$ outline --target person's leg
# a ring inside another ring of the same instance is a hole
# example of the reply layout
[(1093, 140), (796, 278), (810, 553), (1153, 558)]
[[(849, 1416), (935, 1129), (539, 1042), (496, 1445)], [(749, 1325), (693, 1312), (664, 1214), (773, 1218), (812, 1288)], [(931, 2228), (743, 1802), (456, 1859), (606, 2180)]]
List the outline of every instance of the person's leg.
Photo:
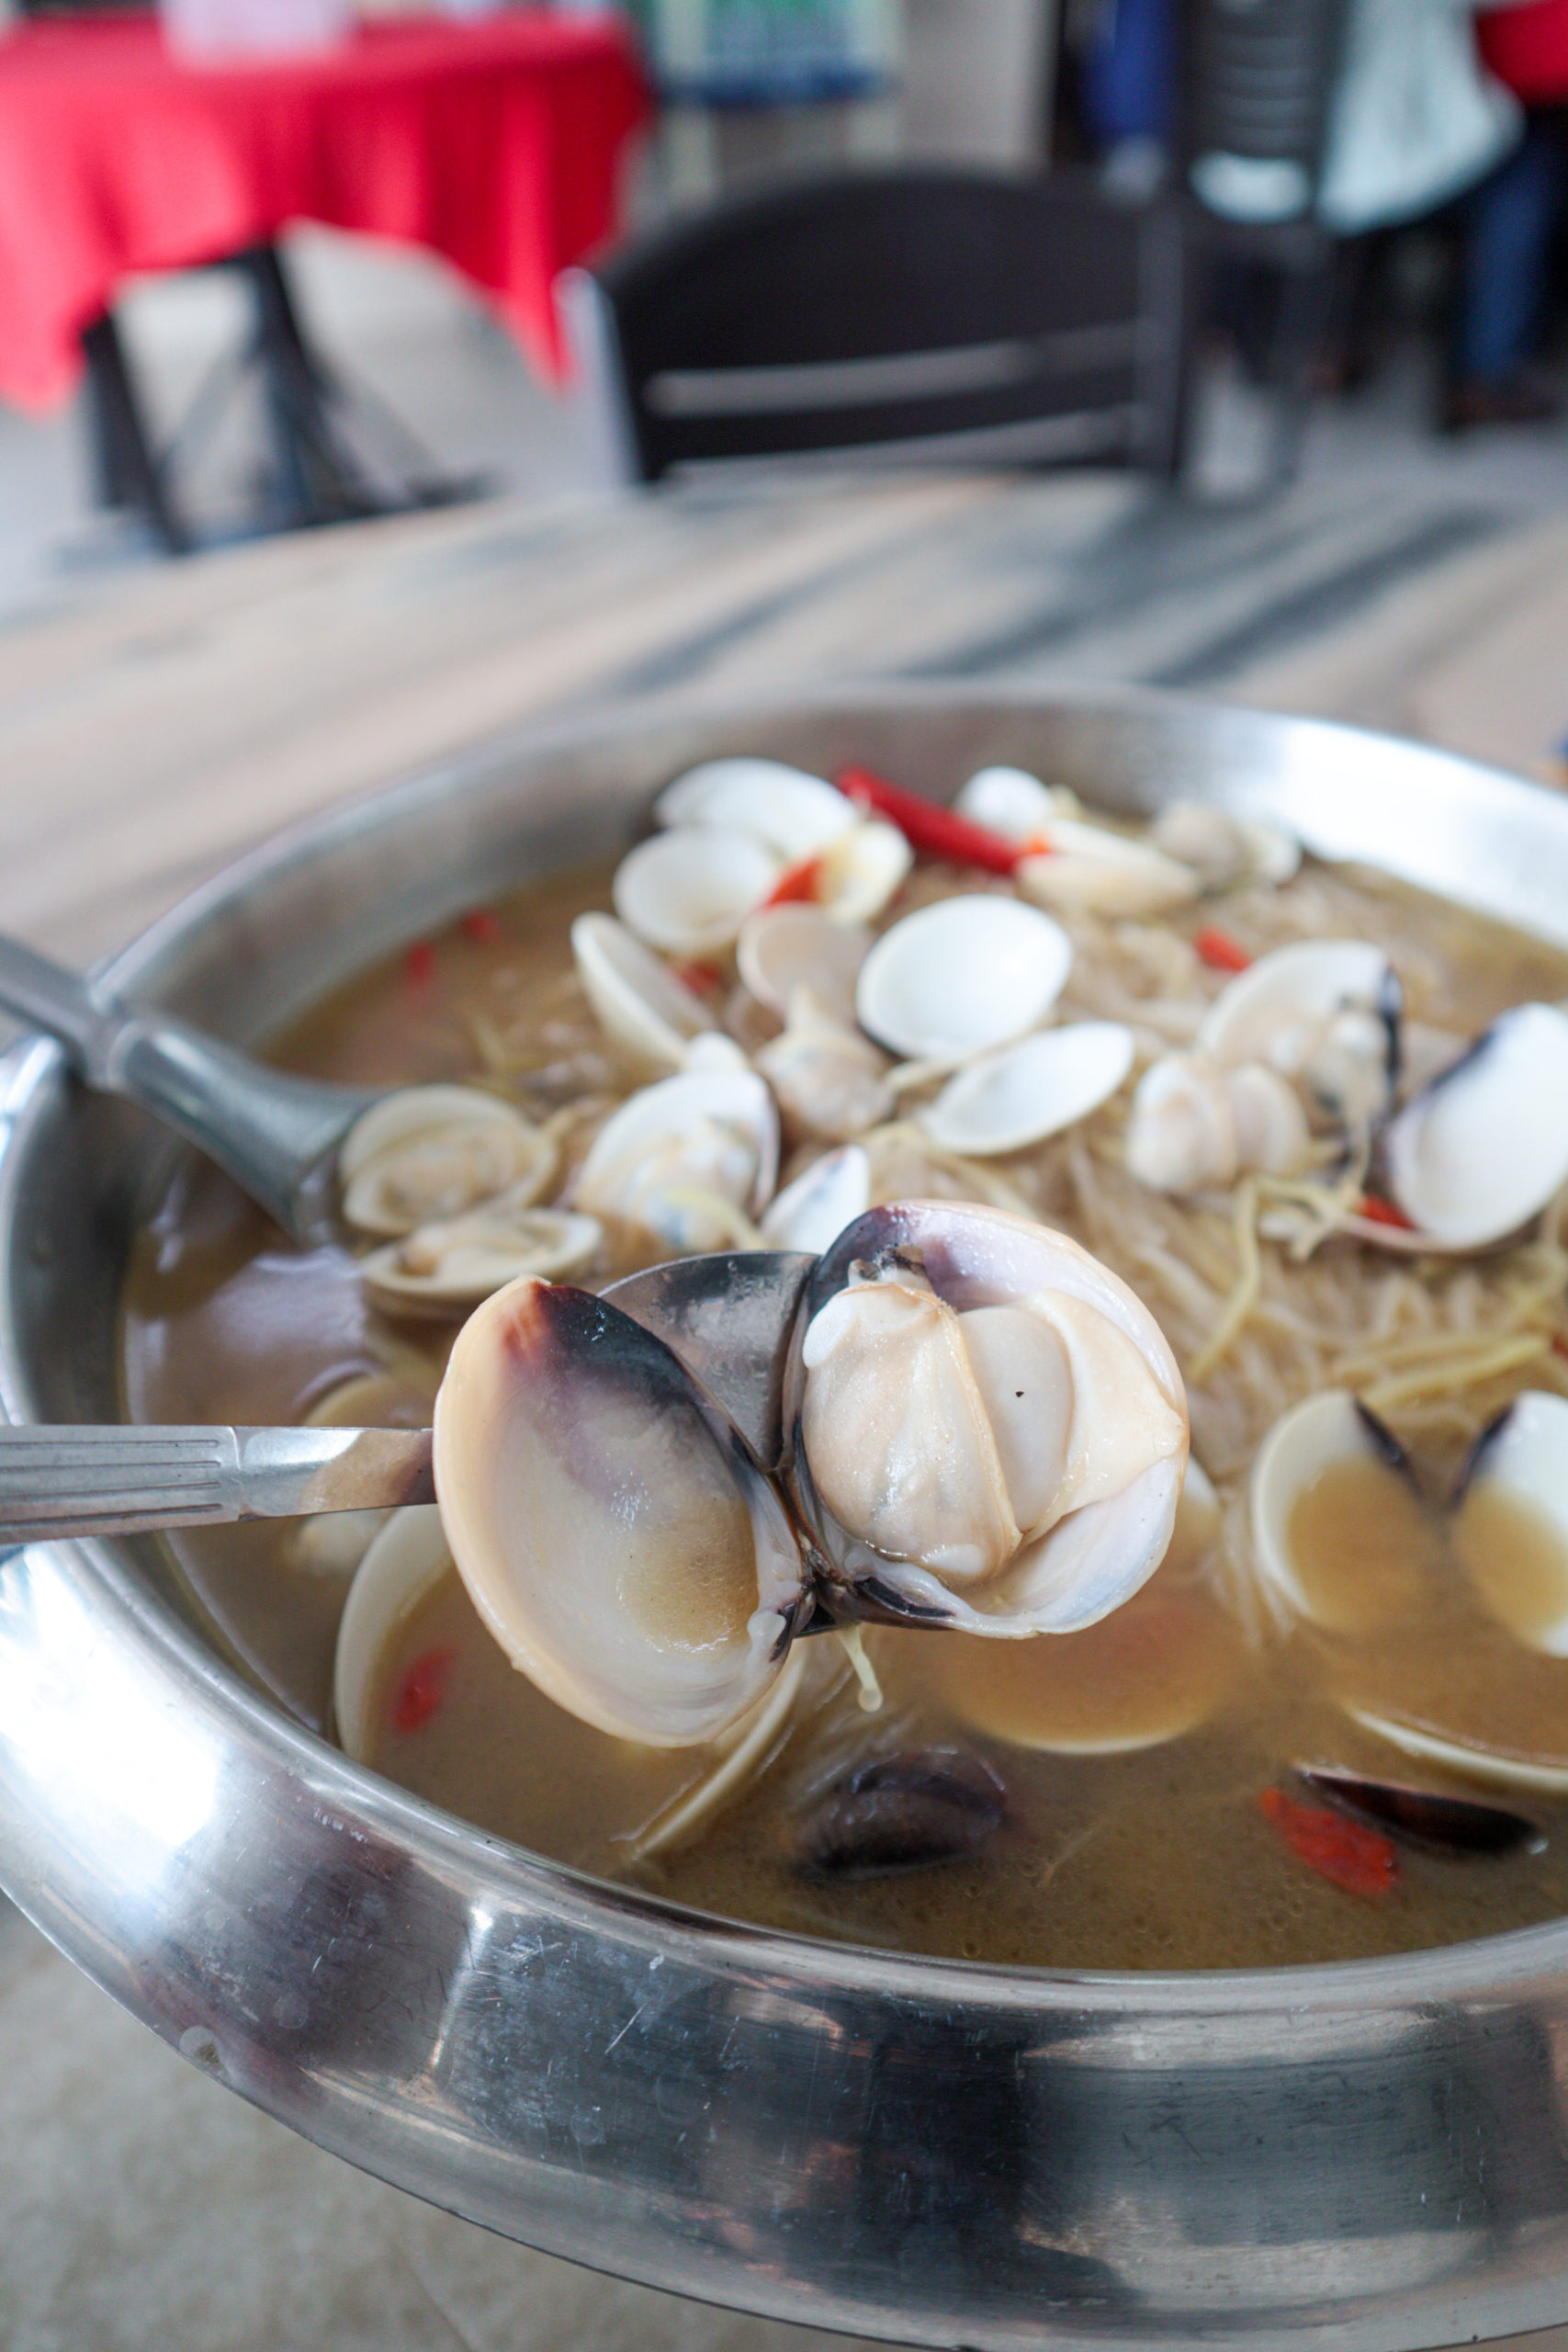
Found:
[(1457, 340), (1455, 398), (1503, 394), (1517, 388), (1534, 346), (1541, 304), (1546, 261), (1564, 189), (1564, 155), (1553, 127), (1532, 118), (1517, 150), (1472, 197), (1467, 206)]

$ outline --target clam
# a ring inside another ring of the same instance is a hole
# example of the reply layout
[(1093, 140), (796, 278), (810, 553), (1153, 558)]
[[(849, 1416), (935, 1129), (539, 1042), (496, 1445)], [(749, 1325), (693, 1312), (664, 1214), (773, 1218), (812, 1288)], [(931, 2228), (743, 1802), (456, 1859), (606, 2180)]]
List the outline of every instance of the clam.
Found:
[(1027, 771), (1010, 765), (991, 765), (971, 775), (953, 798), (953, 812), (1007, 840), (1021, 844), (1042, 837), (1047, 825), (1063, 818), (1073, 819), (1082, 813), (1077, 796), (1065, 787), (1048, 786)]
[(721, 1248), (743, 1237), (772, 1194), (777, 1169), (778, 1123), (772, 1095), (763, 1080), (749, 1070), (686, 1071), (637, 1091), (615, 1112), (593, 1141), (576, 1181), (574, 1206), (593, 1216), (616, 1217), (656, 1236), (675, 1254)]
[(1302, 852), (1297, 839), (1266, 821), (1240, 818), (1208, 803), (1179, 800), (1167, 804), (1149, 828), (1149, 840), (1156, 848), (1198, 872), (1208, 888), (1222, 889), (1254, 880), (1278, 885), (1290, 880), (1299, 868)]
[[(805, 1654), (795, 1653), (761, 1700), (711, 1745), (679, 1753), (601, 1736), (518, 1677), (516, 1704), (537, 1742), (572, 1781), (580, 1838), (587, 1835), (588, 1860), (604, 1863), (649, 1859), (686, 1842), (728, 1803), (739, 1797), (773, 1758), (799, 1697)], [(339, 1743), (357, 1762), (372, 1762), (378, 1747), (375, 1710), (385, 1699), (384, 1669), (400, 1626), (451, 1568), (451, 1555), (437, 1508), (425, 1506), (396, 1510), (359, 1566), (342, 1614), (334, 1658), (333, 1711)]]
[[(428, 1428), (437, 1378), (412, 1353), (399, 1368), (357, 1374), (337, 1384), (313, 1404), (305, 1419), (308, 1427), (344, 1428), (384, 1427), (420, 1429)], [(290, 1562), (309, 1575), (346, 1578), (355, 1570), (370, 1544), (392, 1514), (384, 1508), (316, 1514), (299, 1521), (288, 1547)]]
[(446, 1316), (465, 1310), (525, 1273), (556, 1280), (582, 1271), (603, 1245), (604, 1230), (596, 1217), (577, 1212), (525, 1208), (504, 1195), (457, 1219), (429, 1223), (372, 1252), (360, 1262), (360, 1277), (372, 1299), (391, 1313)]
[(438, 1509), (434, 1505), (409, 1506), (393, 1512), (364, 1555), (344, 1606), (334, 1654), (333, 1710), (338, 1743), (355, 1762), (369, 1762), (375, 1748), (374, 1710), (378, 1672), (389, 1633), (435, 1586), (450, 1563)]
[(1251, 1169), (1282, 1176), (1308, 1166), (1314, 1151), (1305, 1114), (1294, 1089), (1277, 1071), (1257, 1061), (1226, 1068), (1200, 1052), (1162, 1055), (1145, 1070), (1134, 1093), (1124, 1144), (1127, 1169), (1142, 1182), (1163, 1193), (1184, 1193), (1211, 1186), (1226, 1187), (1241, 1173)]
[(1418, 1611), (1423, 1580), (1439, 1566), (1442, 1535), (1434, 1513), (1419, 1494), (1402, 1448), (1382, 1423), (1348, 1390), (1333, 1389), (1310, 1396), (1277, 1420), (1255, 1458), (1249, 1490), (1253, 1552), (1258, 1579), (1286, 1621), (1305, 1621), (1331, 1633), (1359, 1634), (1384, 1627)]
[(1186, 1462), (1187, 1425), (1179, 1377), (1156, 1324), (1126, 1288), (1072, 1242), (1022, 1219), (964, 1205), (918, 1202), (866, 1213), (823, 1256), (808, 1295), (790, 1368), (789, 1463), (775, 1481), (671, 1351), (612, 1304), (578, 1290), (525, 1279), (483, 1303), (458, 1333), (435, 1408), (435, 1484), (454, 1558), (477, 1608), (507, 1655), (559, 1704), (601, 1728), (659, 1747), (710, 1741), (761, 1701), (798, 1631), (866, 1617), (1014, 1637), (1093, 1623), (1134, 1592), (1167, 1549)]
[(1135, 918), (1168, 911), (1198, 897), (1203, 878), (1195, 870), (1151, 844), (1071, 818), (1051, 817), (1032, 841), (1031, 853), (1021, 859), (1013, 876), (1018, 888), (1027, 898), (1050, 908)]
[(556, 1172), (556, 1144), (513, 1106), (474, 1087), (431, 1085), (400, 1090), (374, 1103), (354, 1125), (341, 1147), (338, 1164), (345, 1221), (361, 1231), (384, 1238), (397, 1238), (431, 1220), (452, 1218), (503, 1192), (523, 1206), (540, 1197)]
[(1212, 1003), (1196, 1034), (1197, 1050), (1226, 1068), (1258, 1062), (1291, 1080), (1326, 1118), (1342, 1126), (1368, 1126), (1387, 1110), (1398, 1080), (1402, 993), (1396, 975), (1382, 949), (1360, 941), (1306, 941), (1272, 950), (1233, 978)]
[(675, 956), (698, 958), (729, 950), (748, 915), (770, 894), (783, 868), (780, 857), (754, 833), (729, 827), (694, 825), (653, 836), (637, 845), (621, 863), (613, 880), (613, 896), (617, 917), (644, 944)]
[(918, 1114), (919, 1125), (938, 1146), (976, 1159), (1021, 1150), (1077, 1122), (1111, 1097), (1123, 1082), (1134, 1063), (1134, 1042), (1132, 1031), (1117, 1022), (1081, 1022), (1041, 1031), (968, 1063), (950, 1080), (936, 1099)]
[(709, 1007), (621, 922), (601, 911), (580, 915), (571, 925), (571, 944), (578, 973), (593, 1011), (608, 1035), (632, 1064), (663, 1073), (685, 1068), (694, 1042), (716, 1034), (716, 1023)]
[(1463, 1250), (1499, 1241), (1526, 1225), (1568, 1181), (1568, 1017), (1551, 1006), (1528, 1002), (1502, 1014), (1453, 1065), (1425, 1085), (1390, 1121), (1382, 1136), (1382, 1159), (1389, 1194), (1415, 1228), (1412, 1236), (1383, 1227), (1375, 1237), (1389, 1246)]
[(855, 1005), (862, 1028), (890, 1050), (915, 1060), (953, 1063), (1021, 1035), (1040, 1023), (1059, 995), (1072, 961), (1072, 944), (1060, 926), (1037, 910), (999, 895), (970, 893), (938, 901), (901, 919), (877, 941), (860, 969)]
[(964, 1204), (914, 1202), (869, 1210), (826, 1251), (808, 1288), (792, 1385), (795, 1492), (824, 1560), (818, 1578), (861, 1613), (1010, 1637), (1087, 1626), (1130, 1598), (1157, 1565), (1170, 1539), (1189, 1444), (1184, 1394), (1171, 1352), (1153, 1318), (1127, 1287), (1067, 1238), (1024, 1218)]
[(817, 854), (809, 876), (810, 898), (834, 922), (858, 926), (874, 919), (887, 906), (913, 866), (914, 852), (905, 833), (887, 820), (874, 817), (862, 819)]
[(768, 1010), (783, 1019), (798, 987), (808, 986), (829, 1015), (847, 1026), (854, 1023), (855, 984), (874, 939), (863, 923), (840, 922), (813, 905), (791, 903), (760, 910), (750, 917), (739, 933), (737, 952), (739, 975), (747, 989)]
[(525, 1280), (485, 1302), (458, 1333), (435, 1408), (434, 1446), (437, 1493), (454, 1559), (480, 1615), (510, 1659), (560, 1706), (603, 1730), (654, 1746), (679, 1747), (711, 1740), (757, 1703), (777, 1675), (801, 1606), (806, 1573), (795, 1532), (778, 1494), (734, 1430), (666, 1346), (610, 1304), (573, 1288)]
[(1568, 1658), (1568, 1398), (1551, 1392), (1525, 1391), (1495, 1419), (1478, 1441), (1461, 1480), (1452, 1527), (1454, 1548), (1483, 1606), (1521, 1644), (1550, 1657)]
[(887, 1082), (888, 1060), (856, 1026), (843, 1024), (807, 985), (794, 990), (785, 1031), (756, 1052), (754, 1065), (771, 1085), (787, 1122), (804, 1134), (845, 1142), (887, 1118), (895, 1100)]
[(820, 851), (858, 821), (855, 806), (833, 785), (804, 771), (767, 759), (741, 755), (703, 763), (666, 787), (654, 805), (657, 822), (666, 828), (724, 827), (750, 832), (763, 841), (784, 865), (793, 865)]
[(773, 1249), (819, 1254), (871, 1204), (871, 1169), (868, 1154), (860, 1144), (849, 1143), (820, 1156), (778, 1193), (761, 1218), (761, 1230), (764, 1242)]
[(971, 1728), (990, 1737), (1038, 1752), (1081, 1756), (1134, 1752), (1179, 1738), (1213, 1715), (1231, 1690), (1246, 1660), (1242, 1633), (1196, 1569), (1217, 1540), (1221, 1514), (1213, 1487), (1196, 1462), (1190, 1459), (1170, 1545), (1157, 1571), (1122, 1607), (1081, 1632), (1015, 1644), (985, 1644), (947, 1636), (938, 1649), (938, 1686), (950, 1705)]
[(1499, 1855), (1541, 1843), (1536, 1823), (1516, 1813), (1448, 1792), (1382, 1781), (1338, 1768), (1298, 1765), (1297, 1777), (1331, 1804), (1385, 1830), (1405, 1842), (1450, 1856)]
[(832, 1883), (899, 1875), (975, 1857), (1007, 1819), (1007, 1792), (999, 1777), (982, 1758), (953, 1749), (933, 1749), (880, 1757), (841, 1771), (814, 1793), (804, 1814), (795, 1842), (795, 1868), (807, 1879)]

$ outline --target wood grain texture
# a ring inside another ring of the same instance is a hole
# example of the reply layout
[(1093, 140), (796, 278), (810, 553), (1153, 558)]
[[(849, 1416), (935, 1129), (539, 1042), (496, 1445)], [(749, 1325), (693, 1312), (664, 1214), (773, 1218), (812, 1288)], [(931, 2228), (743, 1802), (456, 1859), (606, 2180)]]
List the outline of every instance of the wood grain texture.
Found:
[(67, 957), (89, 958), (125, 939), (234, 854), (282, 826), (542, 712), (656, 690), (773, 688), (823, 678), (956, 675), (1052, 681), (1142, 680), (1400, 725), (1408, 688), (1477, 617), (1550, 576), (1568, 533), (1506, 527), (1483, 508), (1315, 494), (1311, 503), (1217, 513), (1169, 504), (1122, 476), (820, 478), (788, 490), (727, 483), (540, 510), (502, 503), (311, 534), (170, 567), (0, 634), (0, 925)]

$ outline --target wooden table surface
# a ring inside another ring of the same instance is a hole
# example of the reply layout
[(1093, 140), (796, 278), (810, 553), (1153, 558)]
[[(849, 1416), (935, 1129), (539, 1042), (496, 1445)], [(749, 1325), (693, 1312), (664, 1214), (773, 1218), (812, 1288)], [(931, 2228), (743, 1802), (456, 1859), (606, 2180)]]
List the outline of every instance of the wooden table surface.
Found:
[(1128, 678), (1400, 727), (1421, 679), (1452, 645), (1562, 568), (1568, 533), (1560, 523), (1521, 531), (1471, 507), (1345, 495), (1218, 514), (1166, 505), (1121, 476), (1023, 478), (908, 477), (820, 484), (789, 495), (718, 488), (538, 511), (497, 504), (304, 535), (141, 575), (0, 632), (0, 925), (69, 957), (104, 953), (236, 852), (285, 823), (546, 710), (642, 693), (728, 690), (833, 677), (955, 675), (1070, 682)]
[[(275, 828), (542, 711), (644, 692), (780, 685), (830, 675), (1145, 680), (1399, 728), (1429, 713), (1460, 729), (1443, 678), (1482, 639), (1546, 648), (1541, 709), (1550, 718), (1560, 638), (1503, 616), (1534, 610), (1563, 572), (1568, 529), (1509, 526), (1464, 505), (1328, 494), (1220, 516), (1162, 507), (1122, 479), (883, 479), (770, 495), (716, 489), (542, 513), (494, 505), (277, 542), (129, 581), (0, 633), (0, 927), (82, 960), (118, 944), (227, 858)], [(13, 1917), (0, 1928), (0, 2345), (22, 2352), (832, 2352), (827, 2336), (680, 2303), (507, 2245), (353, 2172), (209, 2084), (52, 1954)]]

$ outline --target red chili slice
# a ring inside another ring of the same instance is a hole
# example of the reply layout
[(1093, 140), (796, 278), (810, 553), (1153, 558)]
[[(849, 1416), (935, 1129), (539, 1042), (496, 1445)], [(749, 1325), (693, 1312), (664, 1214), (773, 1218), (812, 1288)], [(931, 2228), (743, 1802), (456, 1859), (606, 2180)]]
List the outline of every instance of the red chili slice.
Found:
[(801, 859), (785, 869), (761, 903), (766, 908), (790, 903), (813, 903), (817, 896), (817, 888), (824, 860), (819, 853)]
[(434, 978), (436, 968), (435, 950), (429, 941), (417, 941), (407, 949), (404, 958), (404, 978), (410, 985), (418, 988), (428, 986)]
[(974, 865), (993, 873), (1010, 876), (1025, 855), (1045, 854), (1038, 843), (1023, 847), (896, 786), (863, 768), (852, 767), (839, 775), (838, 786), (849, 798), (894, 822), (918, 852), (947, 861)]
[(1359, 1213), (1367, 1221), (1407, 1231), (1416, 1231), (1415, 1224), (1395, 1204), (1381, 1196), (1370, 1193), (1363, 1196)]
[(1399, 1861), (1389, 1838), (1329, 1809), (1304, 1806), (1273, 1787), (1258, 1792), (1258, 1809), (1298, 1859), (1342, 1890), (1365, 1898), (1380, 1898), (1390, 1893), (1399, 1879)]
[(1247, 969), (1254, 958), (1229, 934), (1216, 928), (1207, 928), (1196, 933), (1193, 943), (1201, 961), (1212, 968), (1235, 973)]
[(712, 995), (722, 985), (723, 974), (717, 966), (703, 961), (686, 961), (674, 964), (671, 967), (672, 977), (683, 986), (700, 995)]
[(465, 936), (475, 944), (488, 945), (499, 943), (503, 935), (502, 924), (494, 912), (486, 907), (471, 910), (461, 917), (459, 926)]
[(411, 1665), (396, 1692), (390, 1711), (393, 1728), (407, 1736), (423, 1728), (438, 1711), (445, 1699), (457, 1654), (451, 1647), (439, 1647), (424, 1653)]

